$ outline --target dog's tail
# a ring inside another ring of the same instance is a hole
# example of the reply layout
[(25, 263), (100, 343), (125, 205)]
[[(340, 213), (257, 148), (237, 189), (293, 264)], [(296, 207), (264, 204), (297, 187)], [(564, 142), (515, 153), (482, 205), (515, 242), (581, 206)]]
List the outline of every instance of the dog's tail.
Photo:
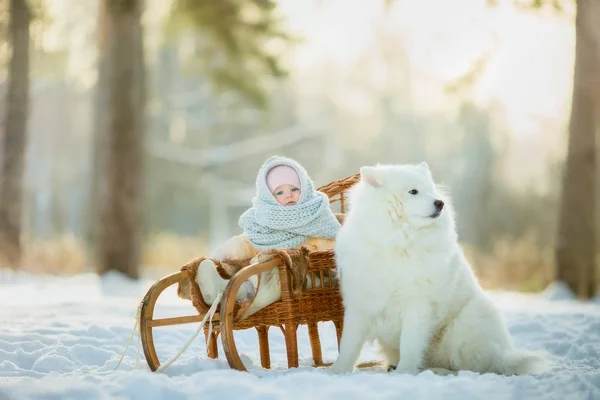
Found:
[(501, 359), (497, 365), (498, 372), (504, 375), (516, 375), (535, 374), (542, 373), (550, 369), (551, 363), (547, 354), (542, 351), (532, 351), (516, 349), (512, 349), (503, 353)]

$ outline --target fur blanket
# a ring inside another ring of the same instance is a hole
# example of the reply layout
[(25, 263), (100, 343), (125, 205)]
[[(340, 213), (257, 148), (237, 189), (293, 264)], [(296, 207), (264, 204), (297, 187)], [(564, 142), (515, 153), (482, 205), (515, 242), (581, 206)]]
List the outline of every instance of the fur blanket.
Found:
[[(300, 295), (304, 286), (305, 279), (309, 263), (309, 249), (302, 247), (298, 249), (278, 250), (271, 250), (262, 252), (251, 259), (237, 260), (232, 260), (228, 259), (223, 261), (211, 260), (215, 263), (217, 271), (223, 279), (231, 279), (240, 269), (249, 265), (267, 261), (275, 257), (279, 257), (288, 273), (290, 278), (290, 289), (293, 297)], [(190, 273), (190, 278), (179, 282), (177, 290), (178, 296), (183, 299), (191, 300), (193, 305), (200, 312), (206, 312), (208, 306), (204, 303), (199, 286), (196, 281), (196, 276), (198, 268), (201, 262), (207, 258), (203, 257), (190, 262), (182, 267), (181, 270), (186, 270)]]

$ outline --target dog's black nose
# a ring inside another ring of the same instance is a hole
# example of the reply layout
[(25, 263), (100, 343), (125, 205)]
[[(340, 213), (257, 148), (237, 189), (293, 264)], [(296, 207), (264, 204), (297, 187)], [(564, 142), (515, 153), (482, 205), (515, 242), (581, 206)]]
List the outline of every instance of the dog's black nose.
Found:
[(434, 205), (438, 211), (440, 211), (442, 210), (444, 206), (444, 202), (441, 200), (436, 200), (435, 202), (434, 200)]

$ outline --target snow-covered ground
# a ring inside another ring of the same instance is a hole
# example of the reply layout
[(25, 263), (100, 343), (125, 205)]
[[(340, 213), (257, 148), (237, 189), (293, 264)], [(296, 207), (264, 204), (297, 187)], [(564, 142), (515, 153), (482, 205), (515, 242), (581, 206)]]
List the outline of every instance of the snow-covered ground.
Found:
[[(346, 376), (331, 375), (326, 368), (316, 369), (310, 367), (310, 351), (306, 329), (299, 329), (300, 368), (287, 371), (283, 337), (277, 329), (270, 330), (273, 371), (261, 370), (255, 330), (236, 332), (236, 343), (251, 373), (240, 373), (229, 368), (220, 349), (220, 360), (207, 360), (202, 333), (176, 362), (163, 373), (150, 373), (142, 354), (140, 369), (136, 369), (136, 348), (134, 342), (118, 370), (114, 370), (132, 330), (137, 304), (153, 281), (131, 282), (117, 275), (100, 278), (92, 273), (69, 277), (52, 277), (0, 271), (0, 399), (68, 399), (83, 400), (117, 398), (122, 399), (233, 399), (382, 399), (386, 398), (429, 399), (600, 399), (600, 302), (581, 303), (574, 300), (562, 286), (555, 285), (539, 295), (495, 292), (492, 296), (507, 316), (511, 332), (518, 347), (549, 350), (555, 364), (550, 372), (537, 376), (510, 377), (462, 372), (455, 376), (438, 376), (426, 371), (416, 376), (389, 374), (378, 367)], [(197, 328), (192, 324), (157, 329), (155, 335), (160, 359), (165, 360), (175, 354)], [(193, 313), (195, 309), (168, 290), (159, 301), (158, 316), (178, 316)], [(338, 352), (332, 324), (322, 324), (320, 328), (325, 361), (334, 361)], [(377, 360), (374, 347), (366, 345), (361, 360)]]

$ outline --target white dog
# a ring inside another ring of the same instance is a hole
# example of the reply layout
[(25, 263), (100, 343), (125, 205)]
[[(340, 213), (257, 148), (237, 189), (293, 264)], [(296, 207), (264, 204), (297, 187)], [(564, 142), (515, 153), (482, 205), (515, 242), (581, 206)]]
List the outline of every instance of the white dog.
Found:
[(510, 375), (542, 372), (547, 366), (545, 353), (515, 349), (501, 314), (480, 287), (458, 243), (453, 214), (448, 201), (438, 192), (426, 163), (412, 165), (361, 167), (361, 180), (350, 192), (350, 210), (336, 241), (336, 261), (339, 268), (345, 313), (339, 358), (330, 369), (336, 373), (352, 372), (363, 345), (368, 340), (377, 340), (389, 365), (401, 373), (417, 373), (426, 368), (449, 371), (468, 370), (482, 373), (489, 372)]

